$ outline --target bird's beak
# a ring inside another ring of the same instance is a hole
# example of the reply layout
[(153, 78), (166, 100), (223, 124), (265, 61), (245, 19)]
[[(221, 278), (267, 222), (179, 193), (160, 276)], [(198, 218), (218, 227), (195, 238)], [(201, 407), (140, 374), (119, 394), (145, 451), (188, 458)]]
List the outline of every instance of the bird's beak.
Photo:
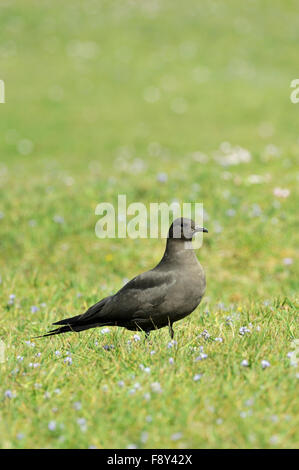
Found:
[(195, 233), (200, 232), (208, 233), (208, 229), (207, 229), (203, 227), (196, 226), (194, 230)]

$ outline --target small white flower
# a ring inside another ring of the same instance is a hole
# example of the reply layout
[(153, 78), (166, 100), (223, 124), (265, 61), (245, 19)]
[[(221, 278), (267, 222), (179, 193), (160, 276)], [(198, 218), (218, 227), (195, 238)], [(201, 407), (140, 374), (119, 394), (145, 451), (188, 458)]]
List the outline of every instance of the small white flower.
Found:
[(239, 334), (241, 335), (245, 335), (246, 333), (250, 333), (251, 331), (250, 329), (245, 326), (241, 327), (239, 330)]
[(40, 363), (34, 363), (30, 362), (29, 365), (29, 367), (36, 368), (40, 367)]
[(214, 341), (217, 342), (223, 343), (221, 342), (223, 342), (223, 338), (219, 337), (216, 337)]
[(123, 388), (125, 384), (124, 381), (119, 381), (118, 384), (118, 386), (122, 388), (122, 386)]
[(83, 418), (78, 418), (77, 420), (77, 424), (79, 425), (82, 432), (86, 432), (87, 428), (86, 420)]
[(72, 363), (72, 358), (69, 356), (68, 356), (64, 359), (64, 363), (68, 364), (69, 365), (73, 364)]
[(273, 435), (269, 440), (270, 444), (274, 444), (274, 445), (278, 443), (279, 441), (279, 436), (275, 435)]
[(154, 382), (151, 384), (151, 388), (153, 392), (157, 393), (161, 393), (162, 391), (162, 390), (161, 386), (159, 382)]
[(249, 407), (253, 405), (254, 404), (254, 400), (252, 399), (253, 398), (249, 399), (245, 401), (245, 405)]
[(273, 191), (274, 196), (281, 198), (285, 198), (289, 197), (290, 193), (290, 190), (286, 188), (286, 189), (281, 188), (279, 187), (275, 187)]
[(36, 313), (39, 309), (40, 308), (34, 305), (32, 306), (31, 307), (31, 313)]
[(157, 352), (153, 350), (149, 352), (151, 353), (149, 354), (153, 355)]
[(10, 293), (9, 300), (13, 302), (14, 301), (16, 297), (15, 294), (11, 294)]
[(266, 360), (262, 360), (261, 363), (263, 369), (270, 367), (271, 363)]
[(80, 401), (76, 401), (75, 403), (74, 401), (73, 408), (78, 411), (79, 410), (81, 410), (82, 406), (81, 402)]
[(231, 208), (226, 211), (226, 215), (230, 217), (234, 217), (236, 214), (236, 213), (235, 209)]
[(138, 448), (137, 445), (132, 443), (133, 444), (128, 444), (127, 449), (133, 449), (131, 450), (136, 449)]
[(248, 360), (244, 359), (243, 361), (242, 359), (241, 366), (246, 367), (250, 366), (249, 365), (249, 364)]
[(194, 381), (199, 381), (201, 379), (202, 375), (203, 374), (195, 374), (193, 378)]
[(199, 336), (203, 337), (206, 341), (207, 340), (210, 338), (210, 335), (206, 329), (205, 329)]
[(106, 327), (102, 329), (101, 332), (102, 334), (106, 334), (110, 332), (110, 329), (107, 327)]
[(148, 432), (142, 432), (140, 439), (142, 443), (146, 443), (148, 439)]
[(4, 394), (4, 395), (6, 398), (10, 398), (10, 399), (14, 397), (14, 393), (10, 390), (6, 390)]
[(133, 337), (135, 342), (140, 341), (141, 338), (140, 337), (138, 334), (135, 334)]
[(174, 364), (174, 361), (173, 357), (170, 357), (169, 360), (169, 364), (172, 364), (170, 365)]
[(62, 353), (58, 350), (56, 350), (55, 353), (56, 356), (60, 356), (61, 354)]
[(182, 436), (183, 436), (181, 432), (176, 432), (178, 433), (174, 433), (171, 437), (171, 440), (176, 441), (182, 438)]
[(55, 215), (53, 218), (53, 221), (58, 224), (64, 224), (64, 219), (63, 217), (59, 215)]

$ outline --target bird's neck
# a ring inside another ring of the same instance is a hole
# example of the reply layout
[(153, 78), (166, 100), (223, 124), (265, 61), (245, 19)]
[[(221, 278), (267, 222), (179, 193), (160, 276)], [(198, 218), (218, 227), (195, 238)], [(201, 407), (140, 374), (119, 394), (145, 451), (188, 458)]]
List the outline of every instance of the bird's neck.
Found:
[(178, 263), (187, 262), (189, 263), (193, 261), (197, 263), (198, 261), (192, 245), (192, 241), (186, 241), (179, 239), (172, 238), (168, 238), (167, 240), (165, 252), (163, 258), (162, 258), (164, 262)]

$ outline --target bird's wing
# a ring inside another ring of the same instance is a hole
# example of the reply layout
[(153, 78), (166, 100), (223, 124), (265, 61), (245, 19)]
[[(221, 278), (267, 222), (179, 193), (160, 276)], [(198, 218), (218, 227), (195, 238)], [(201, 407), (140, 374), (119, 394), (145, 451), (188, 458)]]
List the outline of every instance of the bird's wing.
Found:
[(134, 320), (134, 318), (147, 318), (161, 306), (169, 294), (170, 289), (175, 285), (176, 279), (173, 273), (160, 270), (153, 269), (135, 277), (130, 281), (121, 289), (107, 302), (99, 313), (100, 318), (117, 322)]
[(78, 324), (76, 325), (83, 324), (81, 325), (90, 323), (90, 320), (93, 320), (101, 310), (105, 304), (110, 298), (112, 296), (109, 296), (104, 298), (95, 304), (88, 308), (88, 309), (85, 313), (81, 314), (52, 323), (55, 325), (67, 325)]
[(169, 294), (169, 289), (176, 283), (175, 276), (171, 273), (160, 270), (154, 269), (138, 276), (130, 281), (114, 295), (105, 298), (89, 308), (85, 313), (69, 318), (58, 321), (53, 325), (63, 325), (56, 330), (50, 332), (49, 334), (57, 334), (67, 331), (79, 331), (101, 325), (112, 325), (118, 323), (126, 323), (136, 319), (148, 319), (151, 315), (158, 314), (162, 308), (159, 309)]

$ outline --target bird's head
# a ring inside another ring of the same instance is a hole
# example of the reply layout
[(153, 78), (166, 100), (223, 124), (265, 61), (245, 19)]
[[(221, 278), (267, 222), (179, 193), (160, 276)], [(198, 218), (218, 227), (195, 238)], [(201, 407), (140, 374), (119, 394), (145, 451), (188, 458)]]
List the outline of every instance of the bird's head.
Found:
[(207, 228), (196, 226), (193, 220), (187, 218), (178, 218), (174, 220), (170, 227), (168, 234), (168, 238), (172, 238), (179, 239), (185, 241), (191, 241), (194, 235), (199, 232), (208, 232)]

